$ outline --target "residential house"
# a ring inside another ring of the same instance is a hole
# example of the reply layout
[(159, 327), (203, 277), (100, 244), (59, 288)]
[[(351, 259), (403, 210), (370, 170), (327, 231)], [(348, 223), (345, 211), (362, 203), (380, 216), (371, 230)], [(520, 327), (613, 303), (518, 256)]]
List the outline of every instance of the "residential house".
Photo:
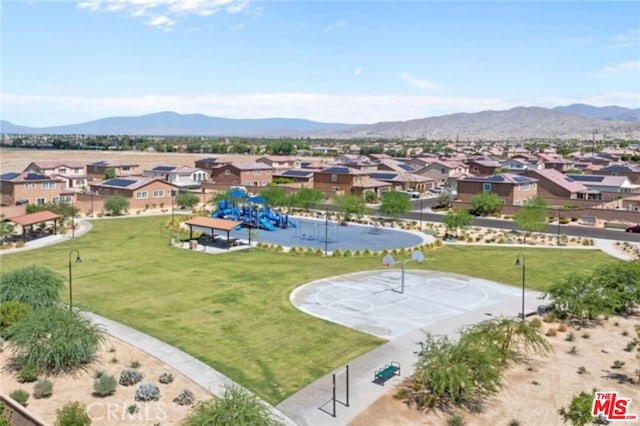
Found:
[(212, 183), (220, 185), (234, 186), (238, 185), (256, 187), (267, 186), (272, 180), (273, 168), (267, 164), (254, 162), (252, 163), (230, 163), (222, 164), (211, 169), (211, 179)]
[(265, 164), (269, 166), (274, 170), (283, 170), (301, 167), (301, 161), (298, 157), (281, 155), (283, 156), (275, 155), (259, 157), (256, 162)]
[(373, 191), (379, 194), (389, 189), (392, 185), (386, 182), (382, 182), (369, 177), (369, 173), (361, 170), (344, 166), (331, 166), (314, 173), (314, 188), (322, 191), (326, 193), (350, 194), (359, 195), (363, 194), (367, 191)]
[(146, 207), (155, 205), (160, 206), (170, 206), (173, 202), (173, 198), (179, 190), (178, 186), (159, 178), (136, 176), (132, 176), (124, 178), (115, 178), (98, 182), (89, 182), (92, 193), (106, 198), (118, 195), (126, 198), (129, 202), (129, 208), (134, 210), (148, 208)]
[(406, 172), (412, 173), (416, 172), (416, 168), (409, 164), (405, 162), (394, 159), (388, 158), (390, 159), (380, 159), (377, 163), (377, 170), (381, 171), (385, 171)]
[(484, 192), (492, 192), (498, 195), (506, 205), (512, 205), (521, 206), (533, 199), (538, 195), (537, 180), (529, 177), (512, 174), (500, 174), (484, 177), (465, 177), (459, 180), (457, 184), (457, 196), (460, 201), (469, 203), (474, 195)]
[(206, 158), (200, 159), (195, 161), (195, 168), (201, 169), (203, 170), (210, 171), (213, 166), (221, 164), (216, 160), (219, 160), (215, 157), (208, 157)]
[(48, 176), (43, 174), (32, 172), (10, 172), (0, 175), (0, 202), (2, 205), (31, 204), (43, 205), (47, 203), (71, 202), (71, 196), (64, 194), (66, 181), (60, 177), (54, 176)]
[(140, 175), (139, 164), (130, 162), (110, 160), (97, 161), (86, 166), (88, 180), (103, 180), (108, 170), (113, 170), (116, 177), (127, 177)]
[[(449, 186), (454, 189), (459, 179), (469, 175), (469, 166), (459, 161), (453, 161), (435, 160), (424, 166), (415, 173), (429, 178), (434, 181), (436, 186)], [(406, 163), (412, 165), (412, 161)]]
[(597, 200), (601, 199), (601, 195), (599, 191), (592, 190), (581, 183), (576, 181), (570, 177), (554, 169), (543, 169), (541, 170), (531, 169), (523, 172), (522, 176), (533, 178), (538, 180), (538, 194), (544, 198), (588, 199), (591, 200)]
[(640, 185), (632, 184), (627, 176), (622, 176), (589, 175), (584, 174), (567, 174), (567, 176), (576, 181), (581, 183), (588, 188), (597, 191), (602, 192), (625, 193), (640, 193)]
[(313, 187), (314, 178), (314, 174), (316, 170), (310, 169), (297, 168), (295, 169), (290, 169), (286, 170), (274, 171), (272, 175), (274, 179), (278, 178), (287, 179), (295, 183), (300, 183), (309, 187)]
[(521, 173), (526, 170), (533, 169), (544, 169), (545, 167), (544, 163), (536, 159), (529, 159), (521, 158), (519, 155), (518, 158), (514, 157), (505, 160), (500, 163), (500, 169), (509, 173)]
[(500, 167), (500, 162), (496, 160), (484, 158), (473, 158), (466, 161), (470, 174), (477, 176), (489, 176), (494, 174)]
[(143, 176), (162, 179), (173, 184), (182, 189), (197, 188), (201, 187), (201, 184), (208, 179), (208, 172), (204, 170), (187, 166), (158, 165), (149, 170), (144, 170)]
[(594, 175), (623, 176), (626, 176), (632, 184), (640, 184), (640, 166), (636, 165), (615, 164), (607, 166), (598, 168), (590, 169), (590, 173)]
[(24, 172), (33, 172), (47, 176), (58, 177), (64, 180), (66, 189), (83, 188), (86, 186), (87, 181), (87, 177), (85, 173), (85, 166), (81, 163), (73, 161), (38, 161), (36, 162), (31, 162), (24, 170)]
[(425, 192), (433, 187), (433, 179), (413, 173), (404, 172), (380, 171), (372, 172), (368, 175), (371, 179), (392, 184), (394, 190), (410, 190), (418, 192)]

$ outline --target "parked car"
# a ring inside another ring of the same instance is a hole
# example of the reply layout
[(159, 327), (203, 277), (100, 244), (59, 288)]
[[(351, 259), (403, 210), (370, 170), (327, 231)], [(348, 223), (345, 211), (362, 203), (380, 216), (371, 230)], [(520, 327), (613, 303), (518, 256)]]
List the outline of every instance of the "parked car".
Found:
[(626, 228), (626, 232), (636, 233), (640, 233), (640, 224)]
[(444, 188), (442, 187), (434, 187), (430, 189), (429, 192), (436, 194), (442, 193), (444, 190)]

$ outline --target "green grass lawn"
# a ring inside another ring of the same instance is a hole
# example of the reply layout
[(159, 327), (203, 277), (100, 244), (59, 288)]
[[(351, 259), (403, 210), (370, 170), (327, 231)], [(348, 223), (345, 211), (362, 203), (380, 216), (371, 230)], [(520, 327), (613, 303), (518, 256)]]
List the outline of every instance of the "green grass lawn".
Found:
[[(304, 314), (289, 303), (289, 293), (299, 285), (312, 280), (355, 271), (381, 268), (380, 257), (329, 258), (268, 252), (260, 250), (234, 252), (214, 256), (168, 246), (170, 234), (165, 228), (166, 216), (95, 221), (91, 232), (75, 240), (41, 249), (1, 256), (2, 270), (33, 264), (47, 266), (66, 276), (70, 249), (79, 249), (83, 263), (73, 265), (74, 306), (78, 306), (144, 331), (193, 355), (275, 404), (332, 369), (378, 346), (383, 340)], [(506, 247), (469, 247), (443, 247), (428, 253), (424, 264), (408, 266), (460, 273), (516, 285), (521, 285), (521, 269), (513, 265), (517, 250)], [(610, 258), (595, 251), (526, 249), (527, 287), (544, 290), (554, 279), (571, 270), (588, 270)], [(62, 300), (67, 301), (68, 289), (62, 293)]]

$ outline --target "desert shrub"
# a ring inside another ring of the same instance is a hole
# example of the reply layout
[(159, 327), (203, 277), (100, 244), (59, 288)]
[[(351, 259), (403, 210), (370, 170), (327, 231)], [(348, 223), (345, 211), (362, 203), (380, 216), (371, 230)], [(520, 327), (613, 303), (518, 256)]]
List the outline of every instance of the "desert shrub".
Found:
[(139, 412), (139, 408), (137, 404), (132, 404), (127, 407), (127, 412), (131, 415), (135, 414)]
[(172, 374), (170, 373), (162, 373), (159, 377), (158, 381), (162, 384), (169, 384), (173, 382), (174, 378)]
[(212, 419), (216, 419), (216, 424), (227, 425), (275, 426), (282, 424), (272, 417), (268, 408), (252, 394), (243, 388), (232, 386), (226, 388), (221, 397), (213, 399), (197, 404), (190, 415), (183, 424), (186, 426), (200, 426), (212, 423)]
[(53, 384), (50, 380), (46, 379), (39, 379), (34, 386), (33, 396), (37, 399), (46, 398), (51, 396), (53, 392)]
[(467, 424), (463, 416), (458, 413), (453, 413), (447, 418), (446, 425), (449, 426), (464, 426)]
[(59, 301), (59, 293), (64, 286), (64, 280), (60, 275), (48, 268), (34, 265), (17, 269), (0, 274), (0, 302), (5, 302), (12, 301), (24, 303), (34, 308), (49, 307), (56, 305)]
[(540, 328), (542, 325), (542, 320), (539, 318), (533, 318), (530, 322), (532, 326), (536, 328)]
[(179, 405), (183, 406), (188, 405), (186, 406), (191, 405), (195, 402), (195, 398), (194, 394), (190, 391), (186, 389), (185, 389), (180, 392), (178, 396), (173, 399), (173, 402)]
[(160, 391), (157, 385), (153, 384), (142, 384), (136, 389), (135, 396), (135, 400), (144, 402), (145, 401), (152, 401), (150, 400), (157, 401), (160, 397)]
[(29, 383), (37, 381), (38, 377), (40, 374), (40, 369), (34, 364), (26, 362), (22, 364), (18, 372), (17, 377), (17, 381), (20, 383)]
[(543, 321), (549, 323), (555, 322), (556, 320), (556, 316), (553, 312), (549, 312), (551, 313), (547, 313), (543, 318)]
[(585, 332), (580, 336), (584, 339), (588, 339), (590, 338), (590, 334), (587, 332)]
[(352, 255), (352, 254), (351, 250), (347, 249), (345, 251), (344, 249), (343, 256), (346, 257), (351, 257)]
[(116, 392), (116, 388), (118, 383), (113, 375), (102, 374), (94, 380), (93, 391), (93, 395), (100, 397), (104, 397), (109, 396)]
[(26, 363), (34, 365), (43, 371), (56, 374), (65, 371), (72, 371), (92, 361), (100, 345), (104, 339), (103, 331), (86, 318), (75, 312), (55, 307), (36, 309), (17, 323), (11, 326), (8, 331), (12, 334), (12, 341), (14, 352)]
[(573, 397), (568, 407), (562, 407), (558, 410), (558, 414), (562, 417), (564, 423), (569, 423), (575, 426), (584, 426), (592, 423), (594, 420), (591, 411), (595, 392), (595, 388), (591, 393), (583, 392)]
[(56, 419), (55, 426), (87, 426), (91, 425), (91, 418), (84, 408), (86, 407), (77, 401), (65, 404), (62, 408), (56, 410), (57, 415)]
[(555, 328), (551, 327), (552, 328), (549, 328), (545, 334), (546, 336), (551, 337), (555, 337), (557, 334), (557, 330)]
[(136, 361), (132, 361), (130, 365), (131, 368), (136, 369), (140, 367), (141, 365), (139, 361), (135, 360)]
[(342, 255), (342, 251), (339, 249), (334, 249), (332, 253), (332, 257), (341, 257)]
[(570, 332), (566, 335), (565, 340), (571, 342), (575, 340), (575, 334), (573, 332)]
[(124, 386), (131, 386), (140, 382), (144, 378), (143, 374), (139, 371), (131, 369), (125, 369), (120, 373), (119, 383)]
[(7, 333), (7, 329), (12, 325), (16, 323), (32, 310), (31, 306), (25, 303), (14, 301), (0, 302), (0, 336), (7, 338), (12, 337)]
[(567, 330), (567, 325), (564, 323), (560, 323), (557, 328), (557, 331), (562, 332), (568, 331)]
[(16, 389), (9, 394), (10, 397), (21, 405), (26, 407), (27, 406), (27, 402), (30, 396), (28, 392), (22, 389)]
[(577, 370), (577, 374), (582, 375), (587, 373), (587, 371), (586, 367), (582, 366), (580, 366)]
[(572, 348), (566, 353), (573, 355), (577, 355), (578, 351), (576, 346), (572, 346)]
[(625, 362), (620, 360), (615, 360), (612, 365), (611, 368), (614, 369), (621, 369), (625, 364)]

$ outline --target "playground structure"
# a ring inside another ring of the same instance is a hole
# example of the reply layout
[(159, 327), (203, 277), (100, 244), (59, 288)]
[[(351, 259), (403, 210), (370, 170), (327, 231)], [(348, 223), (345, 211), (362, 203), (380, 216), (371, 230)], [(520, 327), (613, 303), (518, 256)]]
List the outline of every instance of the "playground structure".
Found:
[(218, 202), (218, 209), (210, 216), (213, 218), (219, 218), (239, 221), (243, 223), (239, 227), (246, 227), (263, 229), (269, 231), (274, 231), (279, 228), (284, 229), (291, 227), (297, 227), (298, 223), (287, 215), (273, 210), (269, 207), (263, 207), (263, 200), (259, 197), (248, 198), (249, 203), (238, 206), (235, 202), (227, 200), (222, 200)]
[(299, 239), (314, 241), (313, 240), (323, 243), (328, 243), (330, 244), (339, 242), (339, 223), (327, 220), (322, 222), (303, 222), (298, 225), (295, 230), (295, 237)]

